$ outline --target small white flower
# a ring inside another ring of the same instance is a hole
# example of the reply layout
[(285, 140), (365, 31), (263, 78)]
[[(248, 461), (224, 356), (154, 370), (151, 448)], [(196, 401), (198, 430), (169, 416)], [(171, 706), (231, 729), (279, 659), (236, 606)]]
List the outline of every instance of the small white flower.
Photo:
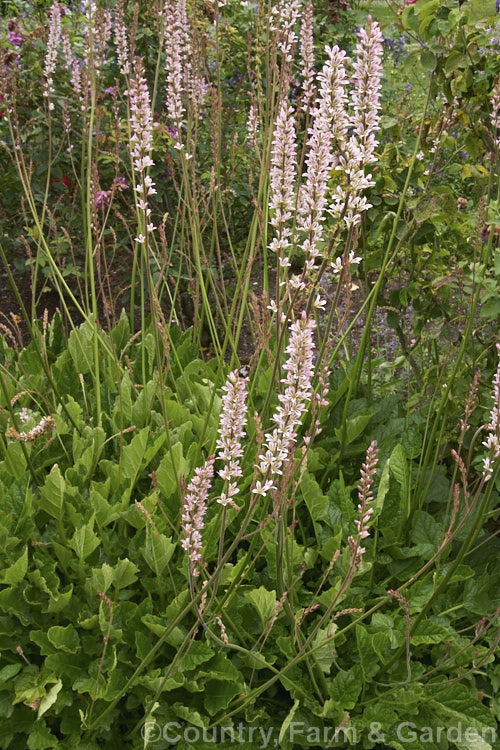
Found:
[(342, 260), (339, 256), (335, 259), (336, 260), (331, 262), (331, 266), (333, 274), (336, 275), (340, 275), (341, 272), (343, 267)]
[(263, 485), (260, 480), (256, 481), (254, 489), (251, 491), (255, 494), (262, 496), (266, 496), (271, 489), (276, 489), (273, 485), (271, 480), (265, 481)]
[(484, 477), (485, 481), (487, 481), (491, 478), (493, 471), (492, 462), (490, 457), (486, 457), (483, 462), (483, 467)]
[(304, 290), (306, 288), (306, 284), (302, 281), (300, 277), (296, 275), (293, 275), (289, 281), (289, 285), (292, 289), (299, 290)]

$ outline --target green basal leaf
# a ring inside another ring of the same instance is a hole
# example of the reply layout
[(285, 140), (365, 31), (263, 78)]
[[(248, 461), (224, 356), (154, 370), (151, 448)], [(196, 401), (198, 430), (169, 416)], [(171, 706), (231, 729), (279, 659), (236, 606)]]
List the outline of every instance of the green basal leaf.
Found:
[(129, 445), (125, 446), (123, 453), (123, 475), (131, 480), (132, 487), (141, 468), (145, 454), (149, 433), (149, 427), (145, 427), (134, 435)]
[(86, 375), (92, 372), (93, 366), (93, 341), (95, 333), (94, 327), (88, 322), (84, 322), (78, 329), (73, 329), (70, 334), (67, 345), (69, 353), (73, 361), (73, 365), (77, 373)]
[(66, 487), (65, 480), (61, 473), (59, 466), (55, 464), (47, 478), (44, 485), (41, 489), (41, 495), (43, 500), (41, 507), (55, 519), (60, 521), (63, 511), (65, 487)]
[(355, 665), (346, 672), (338, 672), (332, 681), (330, 691), (331, 696), (336, 706), (343, 711), (346, 710), (352, 710), (355, 706), (363, 686), (363, 672), (360, 665)]
[(400, 492), (401, 502), (407, 518), (410, 512), (407, 459), (402, 445), (397, 445), (392, 452), (389, 460), (390, 470), (391, 474), (395, 477), (400, 487)]
[(100, 542), (99, 538), (94, 531), (95, 514), (94, 513), (88, 523), (77, 529), (69, 543), (71, 548), (75, 551), (81, 563), (99, 546)]
[(169, 562), (176, 548), (175, 544), (163, 534), (157, 535), (149, 525), (146, 531), (146, 544), (143, 553), (144, 558), (153, 572), (158, 575), (162, 574)]
[(26, 574), (28, 566), (28, 551), (26, 547), (24, 551), (18, 559), (10, 566), (0, 574), (1, 578), (1, 583), (6, 584), (15, 584), (23, 580)]
[(38, 709), (37, 720), (39, 720), (43, 714), (47, 712), (52, 706), (56, 702), (58, 695), (62, 688), (63, 684), (60, 678), (50, 689), (42, 699)]
[(179, 442), (172, 446), (172, 451), (165, 454), (158, 467), (156, 474), (158, 484), (158, 488), (162, 496), (168, 499), (178, 491), (178, 478), (181, 476), (185, 477), (188, 471), (188, 466), (187, 462), (183, 456), (183, 451), (182, 444)]
[[(366, 413), (360, 414), (347, 420), (345, 430), (345, 446), (350, 445), (365, 429), (370, 422), (373, 416), (377, 411), (377, 409), (371, 409)], [(338, 441), (342, 443), (344, 432), (344, 428), (339, 428), (334, 431)]]
[(276, 594), (275, 590), (269, 591), (262, 586), (258, 589), (255, 589), (249, 592), (244, 593), (245, 598), (254, 608), (258, 613), (263, 629), (273, 616), (276, 604)]
[(322, 494), (320, 487), (310, 474), (306, 473), (303, 478), (300, 485), (301, 492), (313, 521), (316, 522), (328, 520), (328, 498)]

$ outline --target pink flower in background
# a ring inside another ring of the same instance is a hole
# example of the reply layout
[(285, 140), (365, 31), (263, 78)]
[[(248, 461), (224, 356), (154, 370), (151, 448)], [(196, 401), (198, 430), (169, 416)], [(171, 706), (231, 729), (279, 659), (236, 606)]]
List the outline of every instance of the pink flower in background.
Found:
[(249, 110), (247, 121), (247, 145), (251, 148), (257, 145), (258, 141), (259, 123), (258, 118), (258, 114), (256, 106), (252, 103)]

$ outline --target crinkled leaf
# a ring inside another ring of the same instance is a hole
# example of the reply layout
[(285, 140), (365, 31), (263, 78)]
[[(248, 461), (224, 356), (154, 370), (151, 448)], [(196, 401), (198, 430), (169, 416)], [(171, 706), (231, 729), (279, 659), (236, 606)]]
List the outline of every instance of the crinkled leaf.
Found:
[(44, 722), (39, 722), (35, 722), (27, 740), (27, 744), (28, 750), (47, 750), (50, 748), (57, 748), (59, 744), (59, 740), (52, 734)]
[[(445, 687), (435, 689), (436, 697), (430, 700), (431, 705), (436, 708), (444, 722), (448, 726), (455, 726), (459, 723), (475, 728), (480, 732), (486, 727), (496, 728), (496, 722), (489, 708), (472, 695), (467, 686), (455, 683)], [(433, 692), (431, 687), (431, 692), (431, 697)]]
[(338, 627), (335, 623), (330, 623), (327, 627), (319, 630), (313, 642), (313, 647), (321, 646), (314, 653), (314, 658), (321, 670), (327, 674), (330, 672), (333, 662), (335, 648), (334, 645), (334, 634)]
[(77, 632), (71, 624), (65, 627), (63, 626), (52, 626), (47, 632), (48, 641), (59, 650), (68, 653), (73, 654), (80, 650), (80, 640)]
[(356, 627), (356, 639), (361, 667), (366, 680), (370, 679), (379, 671), (379, 666), (377, 656), (372, 644), (372, 637), (364, 625), (358, 624)]
[(331, 696), (338, 705), (343, 709), (349, 710), (354, 709), (363, 685), (363, 674), (361, 666), (356, 664), (346, 672), (337, 672), (331, 683), (330, 692)]
[(227, 680), (209, 679), (205, 686), (205, 706), (209, 714), (213, 716), (219, 711), (226, 708), (234, 697), (241, 692), (241, 686)]
[(411, 538), (414, 543), (423, 543), (428, 545), (434, 549), (437, 549), (442, 535), (442, 527), (430, 514), (425, 511), (421, 510), (418, 514), (414, 525)]

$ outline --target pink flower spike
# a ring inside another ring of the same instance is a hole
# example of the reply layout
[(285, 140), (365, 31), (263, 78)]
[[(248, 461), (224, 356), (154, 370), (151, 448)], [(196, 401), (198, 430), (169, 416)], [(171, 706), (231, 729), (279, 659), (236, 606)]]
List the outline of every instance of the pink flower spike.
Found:
[(313, 6), (311, 0), (308, 1), (302, 21), (301, 30), (301, 42), (300, 47), (301, 63), (303, 79), (303, 92), (302, 111), (308, 111), (314, 99), (316, 92), (316, 88), (314, 82), (314, 61), (313, 14)]
[(356, 568), (358, 568), (361, 560), (361, 555), (365, 553), (365, 548), (361, 547), (361, 541), (369, 536), (369, 524), (374, 511), (373, 507), (368, 507), (373, 500), (371, 489), (378, 461), (378, 450), (376, 441), (373, 441), (367, 449), (366, 459), (362, 466), (360, 473), (361, 477), (358, 488), (359, 503), (357, 507), (361, 517), (360, 519), (355, 519), (354, 523), (358, 531), (355, 539), (351, 536), (348, 540), (350, 553)]
[(125, 24), (123, 0), (118, 0), (116, 7), (116, 14), (114, 26), (115, 30), (115, 43), (120, 71), (124, 76), (128, 76), (130, 70), (129, 55), (127, 39), (127, 32)]
[(218, 450), (217, 459), (221, 459), (224, 463), (223, 468), (217, 473), (227, 484), (225, 490), (217, 500), (223, 506), (230, 504), (232, 498), (238, 491), (236, 484), (231, 481), (242, 476), (242, 472), (239, 461), (243, 453), (241, 441), (245, 433), (244, 428), (247, 422), (246, 413), (246, 403), (248, 378), (240, 378), (237, 370), (230, 372), (226, 383), (222, 389), (224, 391), (222, 412), (220, 420), (219, 437), (216, 444)]
[(211, 455), (203, 466), (195, 469), (195, 474), (188, 486), (182, 501), (181, 514), (181, 528), (183, 532), (183, 538), (181, 545), (188, 554), (190, 565), (190, 570), (193, 577), (199, 576), (201, 560), (202, 533), (204, 526), (204, 522), (207, 506), (210, 483), (214, 473), (213, 468), (215, 456)]
[(282, 381), (284, 385), (283, 391), (279, 396), (280, 405), (272, 417), (276, 426), (263, 444), (264, 453), (259, 456), (258, 468), (263, 478), (263, 483), (257, 481), (253, 493), (265, 496), (272, 487), (272, 477), (283, 473), (283, 465), (288, 458), (291, 449), (297, 439), (296, 432), (312, 394), (312, 379), (314, 372), (313, 353), (314, 349), (313, 332), (315, 325), (314, 319), (308, 319), (304, 311), (301, 317), (290, 326), (290, 339), (286, 351), (288, 359), (282, 368), (288, 373)]
[(45, 61), (44, 75), (45, 77), (45, 89), (43, 92), (43, 96), (49, 99), (49, 109), (54, 110), (54, 104), (50, 98), (54, 91), (53, 84), (53, 77), (56, 65), (57, 55), (57, 49), (61, 36), (61, 9), (57, 1), (53, 3), (49, 11), (49, 31)]
[(291, 230), (287, 225), (291, 220), (294, 212), (295, 202), (296, 147), (295, 122), (292, 107), (283, 102), (275, 123), (275, 129), (272, 148), (270, 182), (270, 194), (269, 207), (272, 213), (271, 224), (276, 229), (277, 235), (269, 245), (269, 249), (277, 253), (279, 259), (284, 260), (286, 251), (290, 246), (290, 238)]
[(486, 440), (482, 442), (489, 451), (489, 455), (484, 459), (483, 466), (483, 477), (486, 482), (492, 477), (495, 463), (500, 456), (500, 343), (496, 344), (499, 360), (498, 365), (493, 380), (493, 392), (492, 396), (494, 404), (490, 414), (490, 422), (486, 425), (487, 435)]

